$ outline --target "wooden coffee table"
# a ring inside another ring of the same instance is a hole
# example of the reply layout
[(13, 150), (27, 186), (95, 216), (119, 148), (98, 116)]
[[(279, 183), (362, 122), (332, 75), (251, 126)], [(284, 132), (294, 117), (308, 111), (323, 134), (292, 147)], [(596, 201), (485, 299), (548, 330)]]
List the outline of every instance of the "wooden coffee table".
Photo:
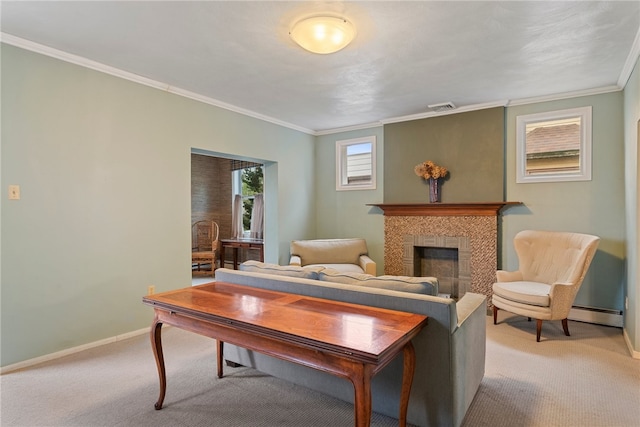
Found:
[(161, 340), (161, 328), (164, 323), (213, 338), (217, 340), (217, 375), (223, 377), (223, 343), (228, 342), (245, 348), (340, 376), (353, 382), (355, 396), (355, 427), (369, 426), (371, 417), (371, 378), (402, 352), (404, 363), (399, 418), (401, 426), (405, 426), (409, 395), (415, 367), (415, 352), (411, 341), (427, 323), (427, 316), (297, 295), (220, 282), (216, 282), (143, 297), (143, 302), (154, 307), (155, 315), (151, 328), (151, 340), (159, 375), (160, 393), (154, 408), (162, 409), (166, 388), (166, 377)]

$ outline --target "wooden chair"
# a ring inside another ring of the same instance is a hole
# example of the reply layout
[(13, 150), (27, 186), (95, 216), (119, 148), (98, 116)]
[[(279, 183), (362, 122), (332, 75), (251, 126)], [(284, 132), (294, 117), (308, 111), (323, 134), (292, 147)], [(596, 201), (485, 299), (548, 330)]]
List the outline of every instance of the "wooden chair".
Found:
[[(193, 223), (192, 230), (192, 274), (200, 274), (204, 275), (209, 274), (213, 275), (216, 268), (216, 261), (219, 244), (219, 227), (217, 223), (213, 221), (204, 220)], [(210, 264), (210, 270), (204, 270), (200, 268), (207, 264)], [(196, 270), (193, 270), (195, 266)]]

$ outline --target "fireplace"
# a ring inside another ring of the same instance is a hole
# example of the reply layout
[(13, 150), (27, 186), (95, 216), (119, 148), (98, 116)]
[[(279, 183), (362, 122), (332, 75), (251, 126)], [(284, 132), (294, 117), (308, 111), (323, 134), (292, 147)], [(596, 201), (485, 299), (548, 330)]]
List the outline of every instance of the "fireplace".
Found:
[(487, 302), (489, 306), (497, 267), (498, 213), (506, 205), (519, 204), (519, 202), (494, 202), (490, 203), (444, 203), (422, 204), (377, 204), (373, 205), (383, 210), (385, 216), (384, 227), (384, 274), (413, 276), (422, 275), (437, 277), (439, 281), (439, 293), (448, 294), (453, 298), (460, 298), (467, 292), (481, 293), (487, 296)]
[(437, 277), (439, 282), (439, 293), (443, 296), (459, 299), (471, 288), (471, 267), (470, 237), (462, 236), (422, 235), (407, 234), (403, 239), (403, 257), (402, 261), (403, 275), (416, 277), (425, 276)]

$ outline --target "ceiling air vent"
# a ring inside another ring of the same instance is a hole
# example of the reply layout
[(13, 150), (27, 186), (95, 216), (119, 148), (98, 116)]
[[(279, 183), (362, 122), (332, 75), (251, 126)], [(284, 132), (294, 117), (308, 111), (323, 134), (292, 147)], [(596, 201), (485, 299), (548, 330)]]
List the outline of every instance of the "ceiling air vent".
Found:
[(456, 106), (451, 102), (447, 102), (445, 103), (429, 105), (428, 106), (431, 110), (437, 112), (441, 112), (448, 111), (456, 109)]

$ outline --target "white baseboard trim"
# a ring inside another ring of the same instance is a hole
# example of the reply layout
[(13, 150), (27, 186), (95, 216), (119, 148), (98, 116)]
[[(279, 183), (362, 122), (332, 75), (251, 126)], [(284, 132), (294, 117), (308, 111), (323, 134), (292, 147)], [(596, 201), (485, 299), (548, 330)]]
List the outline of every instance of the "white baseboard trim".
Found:
[(636, 359), (640, 359), (640, 351), (636, 351), (633, 347), (630, 340), (626, 329), (623, 328), (623, 334), (624, 340), (626, 344), (630, 354), (632, 358)]
[(623, 326), (623, 317), (622, 313), (614, 311), (587, 307), (581, 307), (573, 306), (569, 314), (568, 319), (573, 320), (622, 328)]
[(0, 367), (0, 375), (26, 368), (45, 362), (63, 357), (89, 349), (108, 344), (113, 343), (134, 337), (140, 335), (149, 333), (149, 327), (145, 328), (108, 338), (78, 346), (42, 356), (5, 366)]

